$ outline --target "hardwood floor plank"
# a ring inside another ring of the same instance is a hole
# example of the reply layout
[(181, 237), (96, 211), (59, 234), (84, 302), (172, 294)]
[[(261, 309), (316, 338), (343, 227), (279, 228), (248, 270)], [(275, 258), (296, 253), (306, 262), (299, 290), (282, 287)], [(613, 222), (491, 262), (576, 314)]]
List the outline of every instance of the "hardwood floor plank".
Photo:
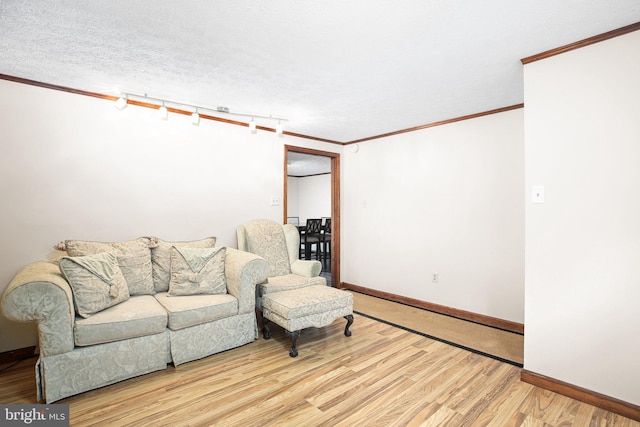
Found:
[(427, 382), (431, 382), (435, 381), (435, 378), (442, 375), (447, 370), (464, 362), (472, 354), (467, 351), (438, 342), (435, 343), (440, 350), (435, 352), (428, 352), (430, 358), (424, 370), (413, 377), (414, 380), (421, 380)]
[[(468, 398), (463, 401), (461, 405), (454, 407), (455, 410), (463, 415), (462, 421), (463, 425), (471, 425), (480, 419), (488, 420), (492, 419), (485, 414), (492, 415), (486, 410), (491, 406), (492, 402), (504, 399), (505, 392), (511, 388), (515, 382), (519, 382), (519, 372), (516, 372), (511, 366), (507, 369), (504, 365), (501, 371), (491, 378), (487, 378), (483, 387), (475, 387), (475, 390), (470, 393)], [(488, 383), (493, 383), (495, 386), (487, 387)]]
[(479, 417), (471, 426), (504, 427), (513, 427), (518, 426), (523, 422), (525, 417), (517, 410), (522, 404), (534, 387), (526, 383), (519, 381), (514, 381), (499, 398), (494, 399), (485, 411), (485, 419)]
[(452, 396), (461, 384), (470, 376), (474, 375), (476, 372), (471, 369), (465, 369), (475, 365), (478, 357), (481, 357), (468, 352), (463, 352), (460, 359), (454, 364), (449, 364), (441, 368), (437, 376), (434, 376), (427, 380), (431, 390), (424, 396), (427, 401), (437, 401), (442, 404), (446, 400), (447, 396)]
[(577, 402), (579, 405), (574, 417), (574, 421), (575, 425), (581, 425), (588, 426), (593, 416), (594, 410), (596, 409), (594, 406), (579, 402)]
[(381, 411), (381, 417), (390, 420), (389, 425), (400, 425), (424, 421), (442, 405), (435, 402), (431, 402), (427, 401), (423, 398), (421, 393), (425, 388), (424, 384), (414, 383), (400, 394), (385, 404)]
[(447, 402), (447, 406), (455, 410), (460, 413), (464, 413), (457, 408), (477, 391), (483, 390), (487, 383), (482, 381), (487, 377), (482, 372), (487, 366), (492, 364), (493, 360), (479, 356), (474, 355), (468, 359), (473, 367), (473, 369), (460, 369), (463, 374), (457, 383), (446, 394), (442, 394), (435, 400), (441, 403)]
[(436, 403), (432, 403), (427, 405), (421, 409), (418, 413), (414, 414), (405, 414), (410, 416), (408, 417), (402, 417), (397, 420), (390, 425), (394, 427), (400, 427), (404, 426), (411, 427), (415, 427), (422, 426), (426, 420), (430, 418), (440, 409), (441, 405)]
[(342, 407), (366, 400), (368, 396), (380, 389), (387, 387), (394, 382), (404, 378), (398, 375), (401, 365), (405, 364), (406, 359), (411, 357), (412, 353), (406, 353), (400, 354), (396, 353), (394, 357), (390, 357), (385, 365), (373, 366), (369, 369), (362, 371), (352, 369), (353, 373), (349, 377), (350, 380), (338, 387), (339, 395), (336, 395), (336, 390), (330, 390), (329, 393), (325, 392), (319, 395), (307, 397), (307, 400), (323, 410), (336, 407)]
[(375, 393), (370, 395), (366, 401), (366, 405), (362, 405), (356, 408), (345, 417), (337, 426), (350, 426), (357, 425), (364, 420), (368, 420), (367, 424), (371, 426), (387, 426), (391, 420), (388, 418), (387, 403), (394, 400), (395, 396), (413, 385), (413, 381), (405, 377), (399, 377), (386, 387), (377, 389)]
[(538, 419), (543, 416), (545, 412), (551, 408), (551, 403), (556, 393), (540, 388), (535, 388), (523, 402), (520, 408), (521, 412), (529, 414), (536, 419)]
[(442, 426), (451, 425), (459, 426), (463, 425), (459, 422), (460, 415), (453, 410), (446, 406), (442, 406), (436, 412), (421, 424), (421, 426), (430, 427)]
[(525, 418), (525, 419), (521, 425), (521, 427), (553, 427), (534, 417), (530, 415)]

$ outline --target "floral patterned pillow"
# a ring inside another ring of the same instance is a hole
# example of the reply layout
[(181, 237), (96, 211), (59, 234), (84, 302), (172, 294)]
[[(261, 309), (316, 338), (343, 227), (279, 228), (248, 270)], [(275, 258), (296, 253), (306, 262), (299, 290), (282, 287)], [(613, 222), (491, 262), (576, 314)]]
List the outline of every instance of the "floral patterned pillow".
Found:
[(59, 259), (59, 263), (61, 270), (69, 283), (74, 297), (75, 308), (78, 315), (87, 318), (98, 312), (127, 300), (130, 296), (128, 286), (118, 264), (116, 255), (107, 251), (94, 255), (71, 257), (66, 256)]
[(169, 287), (171, 268), (171, 247), (178, 247), (203, 248), (214, 248), (216, 241), (215, 236), (195, 241), (173, 242), (169, 242), (156, 238), (152, 238), (151, 247), (151, 256), (152, 266), (153, 284), (156, 292), (166, 292)]
[(83, 256), (97, 254), (103, 252), (111, 252), (115, 254), (120, 268), (129, 287), (129, 291), (131, 295), (155, 294), (154, 285), (152, 275), (152, 269), (150, 245), (150, 238), (143, 237), (135, 240), (119, 242), (98, 242), (90, 241), (70, 240), (64, 241), (64, 246), (69, 256)]
[(171, 269), (169, 291), (169, 296), (205, 294), (224, 294), (228, 291), (226, 287), (225, 266), (226, 248), (199, 248), (179, 247), (173, 246), (171, 250)]

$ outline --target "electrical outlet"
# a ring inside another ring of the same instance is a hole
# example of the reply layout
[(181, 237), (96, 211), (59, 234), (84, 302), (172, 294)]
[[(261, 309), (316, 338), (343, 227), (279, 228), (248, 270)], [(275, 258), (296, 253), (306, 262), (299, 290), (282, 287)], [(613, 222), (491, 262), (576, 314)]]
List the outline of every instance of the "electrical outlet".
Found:
[(439, 274), (437, 272), (433, 272), (435, 273), (432, 273), (432, 283), (439, 283)]
[(539, 204), (543, 204), (544, 202), (544, 186), (533, 186), (532, 189), (532, 203)]

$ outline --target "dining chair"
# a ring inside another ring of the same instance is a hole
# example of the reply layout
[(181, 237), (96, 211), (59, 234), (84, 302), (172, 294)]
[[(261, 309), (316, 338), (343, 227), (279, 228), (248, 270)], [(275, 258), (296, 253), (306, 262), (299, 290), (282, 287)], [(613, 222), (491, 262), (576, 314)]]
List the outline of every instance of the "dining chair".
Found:
[(322, 219), (307, 219), (306, 224), (305, 231), (301, 238), (303, 239), (303, 243), (305, 254), (305, 259), (311, 259), (311, 248), (314, 244), (316, 248), (315, 253), (316, 260), (322, 260)]
[(330, 263), (331, 257), (331, 240), (332, 222), (331, 218), (326, 218), (323, 226), (322, 237), (322, 262), (329, 261)]

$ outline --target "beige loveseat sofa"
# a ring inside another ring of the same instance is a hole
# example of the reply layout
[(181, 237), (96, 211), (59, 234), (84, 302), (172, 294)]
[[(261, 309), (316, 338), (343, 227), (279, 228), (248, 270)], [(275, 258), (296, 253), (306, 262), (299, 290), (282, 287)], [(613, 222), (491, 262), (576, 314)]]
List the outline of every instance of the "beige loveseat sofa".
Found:
[(215, 248), (215, 238), (189, 242), (166, 242), (159, 239), (146, 237), (126, 242), (113, 243), (64, 241), (50, 260), (33, 263), (21, 270), (10, 283), (0, 300), (0, 311), (10, 320), (21, 322), (37, 322), (39, 338), (39, 357), (36, 367), (37, 396), (48, 403), (126, 379), (166, 368), (168, 363), (178, 365), (252, 342), (258, 335), (255, 313), (255, 286), (267, 278), (269, 265), (258, 256), (230, 248)]

